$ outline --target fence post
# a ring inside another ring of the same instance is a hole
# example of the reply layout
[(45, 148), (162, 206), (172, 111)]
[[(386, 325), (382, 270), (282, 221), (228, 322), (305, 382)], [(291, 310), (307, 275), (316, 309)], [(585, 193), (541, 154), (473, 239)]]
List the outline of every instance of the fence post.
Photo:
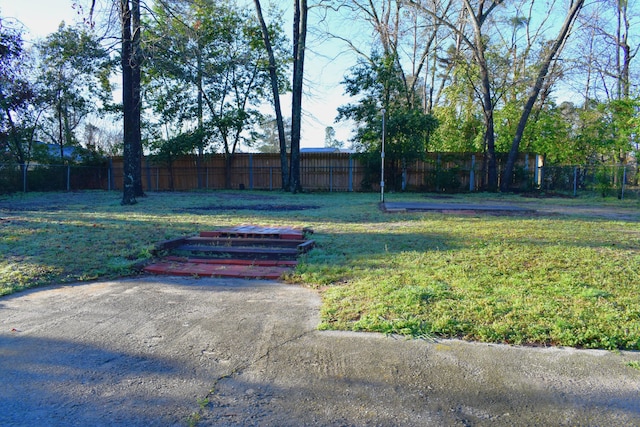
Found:
[(349, 159), (348, 180), (348, 191), (353, 192), (353, 160), (350, 154)]
[(624, 198), (624, 193), (626, 181), (626, 175), (627, 171), (626, 164), (623, 168), (623, 175), (621, 187), (621, 195), (620, 199), (623, 200)]
[(402, 175), (402, 180), (401, 185), (402, 191), (405, 191), (406, 190), (407, 182), (407, 172), (406, 159), (403, 158), (402, 161), (402, 172), (401, 177)]
[(475, 172), (476, 156), (472, 154), (471, 161), (470, 176), (469, 191), (471, 192), (475, 191)]
[(107, 191), (111, 191), (111, 185), (112, 163), (112, 159), (110, 156), (107, 171)]
[(334, 191), (333, 190), (333, 167), (331, 163), (330, 164), (329, 168), (330, 178), (330, 184), (329, 182), (330, 188), (330, 192)]
[(529, 154), (525, 152), (524, 167), (523, 166), (524, 175), (526, 182), (524, 183), (528, 189), (530, 183), (530, 177), (529, 172), (530, 174), (529, 161)]
[(577, 195), (577, 166), (575, 166), (574, 169), (573, 190), (573, 194), (575, 198)]
[(23, 192), (27, 193), (27, 171), (28, 165), (24, 164), (22, 164), (23, 178)]
[(70, 180), (71, 170), (70, 165), (67, 165), (67, 192), (71, 191), (70, 190)]
[(541, 189), (542, 189), (543, 177), (543, 168), (544, 166), (542, 162), (542, 156), (538, 155), (536, 155), (534, 177), (537, 186)]
[(273, 190), (273, 167), (270, 166), (269, 169), (269, 189), (272, 190)]
[(147, 186), (149, 190), (150, 192), (152, 188), (151, 174), (148, 156), (146, 159), (145, 157), (145, 161), (147, 176)]
[(249, 154), (249, 189), (252, 190), (253, 190), (254, 186), (253, 179), (253, 156), (250, 152)]

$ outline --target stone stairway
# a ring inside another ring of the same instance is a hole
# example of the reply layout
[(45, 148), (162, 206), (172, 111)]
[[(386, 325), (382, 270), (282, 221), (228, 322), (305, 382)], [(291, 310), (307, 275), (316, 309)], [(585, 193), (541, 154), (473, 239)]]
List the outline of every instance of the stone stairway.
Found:
[(148, 265), (144, 269), (147, 273), (187, 276), (212, 277), (226, 277), (272, 279), (277, 279), (297, 266), (297, 257), (313, 248), (315, 241), (306, 239), (305, 235), (311, 234), (313, 230), (280, 227), (240, 226), (209, 231), (203, 231), (197, 236), (180, 238), (158, 243), (153, 254), (161, 257), (158, 262)]

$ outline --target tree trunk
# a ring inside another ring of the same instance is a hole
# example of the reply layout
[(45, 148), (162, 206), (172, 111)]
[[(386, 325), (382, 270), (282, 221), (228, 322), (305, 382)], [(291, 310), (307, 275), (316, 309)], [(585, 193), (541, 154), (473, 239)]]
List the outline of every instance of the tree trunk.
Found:
[(131, 0), (132, 48), (131, 60), (132, 76), (132, 93), (133, 97), (132, 101), (133, 125), (134, 149), (133, 153), (134, 159), (134, 189), (136, 197), (143, 197), (144, 193), (142, 185), (142, 151), (141, 128), (141, 55), (140, 41), (141, 33), (140, 0)]
[(197, 102), (198, 130), (200, 137), (200, 142), (198, 149), (196, 160), (197, 180), (198, 189), (204, 188), (204, 182), (202, 170), (202, 162), (204, 155), (204, 130), (203, 107), (203, 71), (202, 48), (200, 40), (198, 38), (197, 65), (198, 68), (197, 73), (197, 83), (198, 89)]
[(142, 185), (142, 150), (140, 124), (141, 101), (140, 88), (141, 81), (140, 58), (140, 5), (139, 0), (120, 0), (122, 29), (122, 52), (121, 56), (123, 87), (124, 157), (123, 163), (124, 171), (123, 198), (122, 205), (136, 204), (136, 197), (144, 196)]
[(497, 191), (498, 187), (498, 178), (496, 157), (495, 148), (495, 138), (493, 110), (494, 108), (491, 96), (489, 78), (485, 63), (481, 69), (483, 93), (483, 106), (485, 122), (485, 133), (484, 138), (486, 149), (487, 173), (487, 190), (491, 192)]
[(491, 84), (487, 62), (485, 56), (485, 41), (481, 29), (483, 24), (494, 9), (504, 2), (504, 0), (494, 0), (485, 12), (484, 8), (484, 2), (479, 2), (477, 14), (475, 13), (469, 1), (465, 0), (464, 3), (466, 11), (471, 18), (474, 34), (474, 41), (472, 47), (475, 60), (480, 70), (482, 103), (485, 123), (485, 130), (484, 141), (486, 148), (486, 158), (488, 171), (487, 180), (487, 191), (497, 191), (498, 187), (498, 178), (495, 148), (494, 115), (494, 104), (492, 99)]
[(300, 146), (302, 111), (302, 101), (303, 73), (307, 26), (307, 15), (308, 9), (306, 0), (295, 0), (294, 21), (293, 48), (294, 63), (293, 76), (292, 99), (292, 121), (291, 144), (291, 152), (289, 186), (290, 191), (294, 193), (301, 191), (300, 172)]
[(226, 153), (225, 156), (225, 188), (227, 189), (231, 189), (232, 187), (232, 174), (233, 154), (231, 153)]
[[(630, 24), (628, 13), (628, 4), (627, 0), (618, 0), (618, 45), (617, 50), (621, 52), (622, 58), (622, 62), (619, 73), (619, 91), (622, 98), (618, 99), (630, 99), (630, 65), (631, 59), (636, 55), (631, 53), (631, 48), (628, 41)], [(621, 56), (619, 52), (618, 57)]]
[(516, 161), (519, 151), (519, 147), (527, 122), (542, 88), (552, 62), (564, 44), (569, 34), (569, 31), (578, 15), (584, 4), (584, 0), (575, 0), (570, 9), (561, 28), (558, 36), (543, 61), (537, 76), (535, 84), (525, 105), (519, 121), (509, 154), (501, 183), (501, 191), (508, 191), (511, 183)]
[(60, 162), (64, 164), (64, 142), (63, 129), (62, 106), (62, 98), (58, 102), (57, 108), (58, 130), (58, 137), (60, 157)]
[(287, 154), (287, 147), (284, 126), (284, 122), (281, 109), (277, 71), (275, 58), (267, 26), (263, 17), (260, 0), (254, 0), (255, 5), (258, 18), (261, 26), (263, 37), (269, 60), (269, 68), (272, 92), (273, 96), (280, 151), (280, 159), (282, 175), (282, 189), (285, 190), (289, 188), (289, 168)]
[(129, 0), (120, 0), (122, 31), (122, 52), (121, 52), (123, 104), (123, 120), (124, 124), (123, 135), (123, 198), (121, 202), (124, 205), (131, 205), (136, 203), (135, 182), (135, 128), (135, 123), (133, 119), (134, 113), (133, 80), (131, 26), (131, 12)]

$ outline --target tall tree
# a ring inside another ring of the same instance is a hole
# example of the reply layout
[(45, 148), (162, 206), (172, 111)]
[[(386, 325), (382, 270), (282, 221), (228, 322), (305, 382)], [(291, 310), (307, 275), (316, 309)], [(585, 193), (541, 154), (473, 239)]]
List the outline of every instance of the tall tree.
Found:
[(543, 85), (548, 76), (549, 70), (565, 43), (570, 33), (571, 28), (584, 4), (584, 0), (572, 0), (572, 3), (556, 38), (551, 45), (539, 66), (539, 70), (535, 79), (535, 83), (524, 106), (513, 140), (501, 183), (501, 191), (508, 191), (519, 151), (519, 147), (528, 121), (534, 106), (543, 87)]
[[(260, 126), (261, 130), (258, 134), (256, 148), (258, 152), (265, 153), (282, 153), (282, 148), (280, 144), (280, 137), (278, 125), (276, 119), (272, 116), (267, 116), (263, 118)], [(290, 140), (291, 122), (290, 118), (284, 118), (285, 143), (285, 147), (284, 151), (285, 155), (285, 166), (288, 170), (288, 160), (286, 155), (290, 152)], [(288, 186), (281, 189), (287, 190)]]
[(49, 113), (42, 128), (48, 138), (59, 146), (60, 160), (64, 158), (63, 148), (78, 144), (76, 131), (81, 122), (90, 114), (99, 112), (101, 106), (109, 103), (112, 90), (109, 80), (111, 72), (110, 62), (107, 52), (103, 49), (95, 36), (84, 29), (73, 27), (68, 27), (62, 23), (57, 32), (51, 34), (37, 46), (42, 64), (39, 79), (42, 90), (40, 96), (45, 103), (49, 105)]
[(485, 10), (485, 2), (481, 0), (474, 6), (470, 0), (464, 0), (464, 6), (468, 14), (473, 32), (473, 42), (468, 39), (468, 44), (472, 51), (475, 62), (478, 68), (480, 84), (476, 89), (479, 93), (483, 110), (485, 123), (484, 144), (486, 148), (486, 158), (488, 171), (487, 184), (488, 191), (495, 191), (498, 187), (498, 179), (495, 146), (494, 113), (495, 102), (492, 93), (491, 76), (488, 62), (485, 54), (487, 45), (486, 40), (486, 36), (483, 31), (483, 27), (488, 18), (495, 9), (502, 4), (504, 0), (494, 0)]
[[(250, 12), (237, 6), (232, 2), (190, 1), (186, 2), (174, 2), (171, 7), (164, 5), (155, 12), (155, 23), (150, 23), (149, 28), (153, 41), (150, 59), (150, 101), (163, 123), (178, 133), (192, 131), (188, 128), (196, 123), (205, 129), (209, 142), (218, 144), (225, 157), (225, 179), (227, 189), (231, 186), (232, 163), (235, 155), (241, 144), (250, 145), (255, 137), (255, 131), (262, 117), (259, 107), (267, 98), (269, 83), (269, 67), (260, 29), (250, 17)], [(270, 27), (268, 31), (276, 49), (280, 52), (281, 38), (278, 27)], [(197, 95), (204, 105), (197, 107), (197, 121), (193, 100)], [(279, 79), (278, 84), (280, 88), (285, 87)], [(282, 71), (278, 67), (276, 75)]]
[(7, 24), (6, 20), (0, 19), (0, 164), (5, 160), (12, 160), (23, 166), (30, 160), (31, 144), (33, 134), (39, 113), (32, 108), (35, 100), (35, 93), (33, 85), (27, 78), (26, 66), (29, 62), (26, 51), (23, 46), (22, 33), (18, 28), (13, 28)]
[(418, 94), (408, 94), (396, 58), (372, 54), (371, 61), (361, 60), (359, 65), (353, 68), (351, 74), (344, 79), (347, 94), (358, 99), (359, 102), (340, 107), (338, 119), (349, 119), (357, 123), (358, 127), (352, 141), (354, 146), (364, 152), (369, 164), (374, 167), (372, 176), (379, 171), (382, 135), (381, 128), (383, 109), (387, 115), (385, 159), (388, 165), (391, 185), (397, 190), (403, 190), (401, 176), (406, 176), (408, 163), (423, 158), (426, 152), (430, 134), (437, 126), (437, 121), (430, 115), (424, 112), (421, 101), (413, 99), (409, 102), (406, 101)]
[(123, 135), (124, 169), (124, 179), (122, 205), (136, 204), (136, 197), (143, 196), (141, 168), (142, 153), (141, 124), (141, 91), (140, 12), (140, 0), (120, 0), (120, 18), (122, 26), (122, 42), (121, 55), (124, 129)]
[[(468, 80), (481, 103), (484, 119), (484, 143), (487, 161), (487, 189), (494, 191), (498, 189), (499, 179), (496, 160), (495, 111), (504, 105), (505, 100), (511, 105), (522, 105), (522, 112), (512, 141), (507, 173), (503, 174), (503, 180), (499, 183), (502, 189), (508, 189), (513, 166), (524, 130), (536, 102), (545, 100), (551, 89), (550, 70), (557, 66), (557, 55), (564, 43), (577, 13), (584, 5), (584, 0), (573, 0), (558, 38), (549, 42), (542, 37), (549, 30), (548, 18), (558, 12), (555, 0), (544, 6), (535, 0), (524, 0), (520, 2), (506, 2), (502, 0), (462, 0), (458, 13), (443, 14), (429, 1), (411, 0), (410, 3), (448, 28), (465, 47), (457, 51), (456, 69), (466, 65)], [(517, 49), (518, 33), (522, 28), (526, 29), (526, 43), (524, 49)], [(535, 9), (539, 24), (537, 30), (530, 32), (529, 19)], [(533, 87), (523, 98), (520, 88)], [(521, 11), (528, 8), (529, 14), (523, 16)], [(510, 32), (511, 38), (504, 35)]]
[(344, 147), (344, 142), (337, 139), (335, 129), (331, 126), (325, 127), (325, 133), (324, 146), (328, 148), (335, 148), (340, 149)]
[(287, 156), (289, 145), (285, 134), (284, 121), (282, 113), (280, 98), (280, 86), (276, 60), (269, 30), (263, 15), (262, 8), (259, 0), (254, 0), (257, 15), (260, 25), (265, 46), (268, 55), (271, 86), (275, 116), (275, 120), (279, 145), (280, 160), (282, 175), (282, 189), (285, 190), (289, 188), (289, 175), (288, 156)]
[(306, 48), (307, 25), (308, 9), (307, 0), (294, 0), (294, 7), (293, 32), (293, 73), (292, 96), (292, 114), (291, 151), (289, 181), (289, 188), (291, 192), (296, 193), (302, 189), (300, 177), (300, 146), (302, 115), (302, 104), (304, 63)]

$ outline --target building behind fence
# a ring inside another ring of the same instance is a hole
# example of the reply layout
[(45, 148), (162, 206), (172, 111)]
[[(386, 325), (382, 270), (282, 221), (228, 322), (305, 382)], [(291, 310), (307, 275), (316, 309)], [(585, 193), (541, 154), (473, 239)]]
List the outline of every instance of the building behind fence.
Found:
[[(638, 193), (638, 170), (636, 166), (603, 166), (583, 167), (573, 166), (551, 167), (543, 165), (539, 156), (528, 154), (521, 154), (509, 187), (521, 191), (541, 190), (576, 194), (582, 191), (596, 191), (605, 195), (631, 196)], [(123, 158), (111, 158), (101, 166), (53, 165), (31, 165), (27, 167), (0, 165), (0, 193), (23, 191), (70, 191), (90, 189), (122, 190), (123, 176)], [(388, 190), (394, 190), (388, 183), (393, 182), (396, 189), (426, 192), (466, 192), (482, 190), (485, 173), (483, 154), (429, 153), (426, 159), (407, 164), (404, 172), (396, 169), (396, 176), (390, 177), (395, 169), (387, 168), (386, 179)], [(379, 172), (375, 165), (368, 166), (356, 155), (345, 153), (301, 153), (301, 186), (307, 191), (379, 191)], [(180, 191), (198, 189), (226, 189), (225, 161), (223, 155), (208, 155), (201, 159), (194, 156), (185, 156), (174, 161), (171, 166), (155, 163), (152, 157), (145, 157), (141, 165), (144, 191)], [(230, 174), (230, 189), (276, 190), (281, 188), (282, 178), (279, 154), (244, 153), (235, 155)], [(498, 156), (498, 168), (500, 173), (506, 160), (506, 156)]]

